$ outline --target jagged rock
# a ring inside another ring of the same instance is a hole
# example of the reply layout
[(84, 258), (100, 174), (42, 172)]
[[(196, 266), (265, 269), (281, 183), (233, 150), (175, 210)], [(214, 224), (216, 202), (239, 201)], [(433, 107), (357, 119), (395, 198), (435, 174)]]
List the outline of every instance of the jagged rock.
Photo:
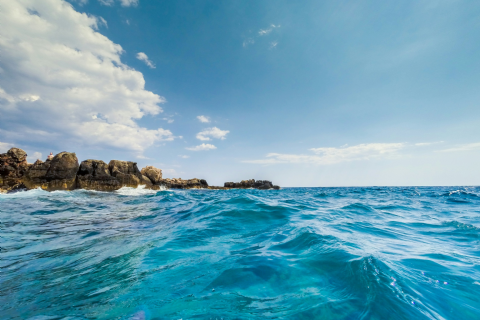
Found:
[(111, 176), (108, 165), (104, 161), (100, 160), (85, 160), (80, 164), (79, 169), (77, 175), (77, 188), (85, 189), (89, 190), (106, 191), (113, 191), (121, 188), (122, 187), (120, 183), (116, 178)]
[(62, 190), (72, 190), (76, 188), (76, 177), (79, 167), (78, 160), (75, 154), (76, 153), (62, 152), (55, 156), (52, 160), (48, 160), (45, 162), (38, 160), (34, 163), (26, 173), (22, 180), (25, 186), (29, 189), (37, 188), (39, 187), (47, 191)]
[(195, 179), (184, 180), (180, 178), (172, 178), (174, 179), (166, 178), (168, 179), (163, 179), (158, 183), (168, 188), (181, 189), (192, 189), (207, 188), (208, 184), (206, 180), (194, 178)]
[(115, 177), (120, 183), (123, 188), (123, 186), (136, 188), (137, 187), (144, 182), (142, 175), (138, 169), (136, 162), (115, 160), (111, 160), (108, 167), (110, 172), (111, 176)]
[(147, 166), (141, 170), (141, 174), (149, 178), (153, 184), (158, 184), (162, 179), (162, 170), (154, 167), (152, 166)]
[(25, 151), (21, 149), (17, 148), (12, 148), (5, 153), (0, 154), (0, 189), (9, 190), (15, 186), (21, 184), (21, 180), (24, 175), (28, 170), (31, 165), (28, 164), (26, 159), (27, 155)]
[(265, 180), (259, 180), (255, 181), (254, 179), (249, 179), (251, 180), (243, 180), (239, 183), (231, 182), (225, 182), (224, 185), (225, 188), (239, 188), (243, 189), (252, 188), (264, 190), (269, 189), (280, 189), (280, 187), (278, 186), (274, 186), (271, 181)]

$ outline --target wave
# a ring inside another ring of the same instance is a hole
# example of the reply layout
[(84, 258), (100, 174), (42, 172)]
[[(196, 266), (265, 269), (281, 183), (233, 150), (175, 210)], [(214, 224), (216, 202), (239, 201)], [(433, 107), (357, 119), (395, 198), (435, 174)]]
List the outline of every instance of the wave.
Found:
[[(44, 317), (87, 319), (164, 319), (323, 319), (450, 319), (476, 319), (480, 311), (480, 298), (477, 293), (480, 281), (480, 252), (478, 245), (480, 230), (478, 187), (288, 188), (271, 193), (248, 190), (150, 190), (143, 188), (121, 188), (114, 193), (83, 190), (51, 192), (35, 190), (0, 196), (0, 313), (3, 319), (40, 319)], [(460, 199), (466, 202), (453, 202), (448, 199)]]

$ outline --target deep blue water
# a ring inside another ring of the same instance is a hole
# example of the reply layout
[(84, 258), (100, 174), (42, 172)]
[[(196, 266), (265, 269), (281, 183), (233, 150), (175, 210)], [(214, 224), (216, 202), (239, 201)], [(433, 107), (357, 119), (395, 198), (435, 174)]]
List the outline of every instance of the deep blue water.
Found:
[(244, 190), (215, 191), (211, 190), (163, 191), (156, 192), (136, 189), (125, 189), (112, 193), (81, 191), (48, 193), (40, 190), (0, 196), (0, 319), (322, 319), (480, 319), (480, 187), (371, 187), (367, 188), (286, 188), (278, 191)]

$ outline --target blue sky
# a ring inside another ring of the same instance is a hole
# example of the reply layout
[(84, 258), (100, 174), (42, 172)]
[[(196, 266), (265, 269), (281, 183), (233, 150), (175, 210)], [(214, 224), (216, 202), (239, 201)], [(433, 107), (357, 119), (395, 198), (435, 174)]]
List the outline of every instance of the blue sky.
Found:
[(480, 180), (480, 88), (479, 2), (473, 1), (215, 1), (85, 0), (65, 2), (60, 0), (0, 0), (0, 17), (8, 27), (0, 30), (0, 152), (14, 145), (26, 149), (32, 162), (38, 157), (45, 158), (49, 152), (74, 151), (81, 160), (89, 158), (135, 160), (140, 166), (153, 165), (163, 169), (165, 177), (202, 178), (215, 185), (252, 178), (269, 179), (282, 186), (411, 185), (478, 185)]

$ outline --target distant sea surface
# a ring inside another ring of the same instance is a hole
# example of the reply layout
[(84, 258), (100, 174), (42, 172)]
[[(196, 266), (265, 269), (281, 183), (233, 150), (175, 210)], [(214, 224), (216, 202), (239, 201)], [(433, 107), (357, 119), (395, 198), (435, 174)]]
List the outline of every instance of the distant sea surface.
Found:
[(177, 319), (480, 319), (480, 187), (367, 187), (363, 188), (286, 188), (278, 190), (178, 190), (154, 191), (126, 188), (110, 193), (79, 190), (70, 192), (48, 192), (37, 190), (0, 196), (0, 319)]

